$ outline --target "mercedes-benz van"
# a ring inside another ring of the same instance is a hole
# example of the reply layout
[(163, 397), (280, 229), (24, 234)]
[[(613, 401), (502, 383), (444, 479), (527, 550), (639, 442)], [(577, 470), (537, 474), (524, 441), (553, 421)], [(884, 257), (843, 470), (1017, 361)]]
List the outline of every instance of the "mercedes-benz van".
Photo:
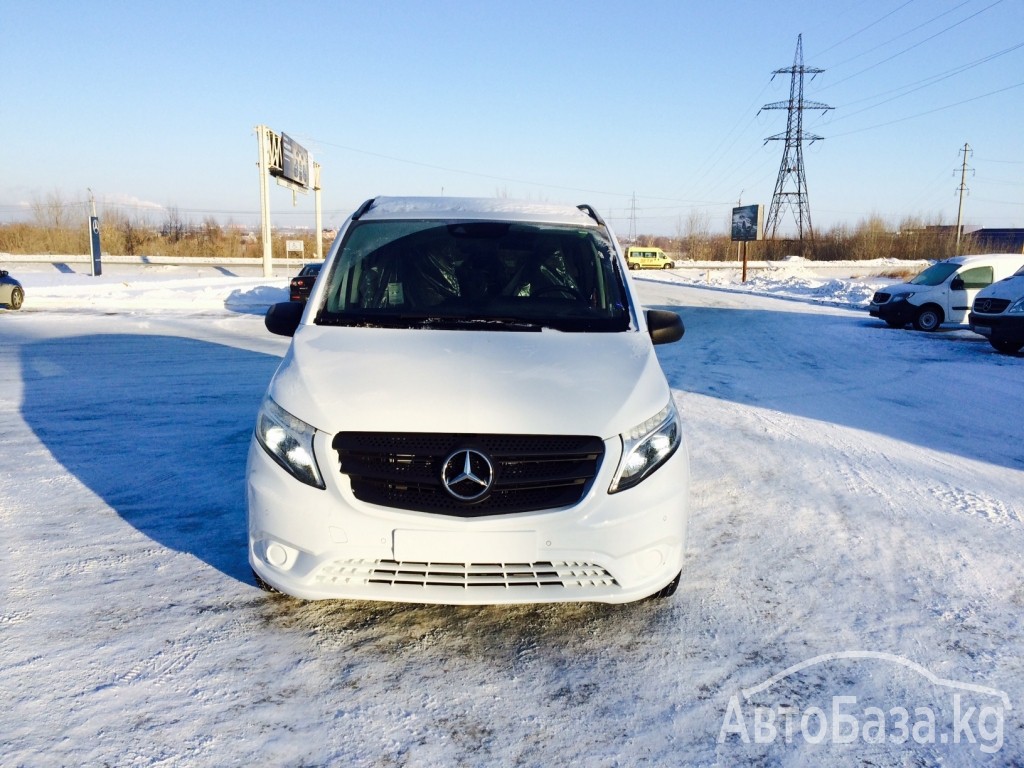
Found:
[(259, 585), (305, 599), (344, 598), (455, 604), (591, 601), (618, 603), (673, 594), (681, 575), (687, 528), (689, 471), (682, 421), (653, 346), (682, 338), (683, 325), (676, 312), (643, 309), (637, 299), (620, 246), (593, 209), (485, 199), (377, 198), (362, 205), (344, 224), (306, 303), (274, 304), (266, 314), (267, 329), (293, 338), (258, 413), (247, 466), (249, 560)]
[(907, 283), (891, 285), (875, 293), (869, 306), (870, 315), (881, 319), (892, 328), (900, 328), (910, 323), (919, 331), (934, 331), (944, 323), (965, 324), (973, 301), (980, 290), (1012, 274), (1024, 264), (1024, 254), (987, 254), (960, 256), (937, 262), (927, 268)]
[(1013, 354), (1024, 348), (1024, 266), (1010, 277), (995, 283), (979, 292), (973, 303), (969, 319), (971, 330), (986, 337), (997, 351), (1008, 354)]

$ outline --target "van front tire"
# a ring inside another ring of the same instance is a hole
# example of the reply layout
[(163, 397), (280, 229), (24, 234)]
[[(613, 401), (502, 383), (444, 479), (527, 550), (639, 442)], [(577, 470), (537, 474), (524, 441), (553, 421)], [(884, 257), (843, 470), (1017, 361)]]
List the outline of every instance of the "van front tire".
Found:
[(917, 330), (927, 332), (935, 331), (941, 324), (943, 320), (943, 315), (941, 309), (932, 305), (927, 305), (920, 310), (914, 320), (914, 326)]
[(1024, 347), (1024, 342), (1015, 342), (1011, 341), (990, 339), (990, 343), (994, 349), (1003, 354), (1014, 354), (1020, 351), (1021, 348)]
[(670, 597), (675, 594), (680, 583), (682, 571), (679, 571), (670, 583), (645, 599), (649, 601), (654, 600), (658, 600)]

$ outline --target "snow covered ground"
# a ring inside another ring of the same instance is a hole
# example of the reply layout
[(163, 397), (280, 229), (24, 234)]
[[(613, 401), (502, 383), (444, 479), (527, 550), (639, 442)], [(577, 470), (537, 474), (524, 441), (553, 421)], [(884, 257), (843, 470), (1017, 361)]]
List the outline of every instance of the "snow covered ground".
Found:
[(861, 309), (877, 281), (831, 281), (797, 264), (745, 284), (683, 270), (637, 276), (646, 305), (680, 311), (687, 337), (658, 351), (687, 425), (693, 476), (691, 539), (683, 582), (674, 599), (616, 607), (585, 604), (468, 608), (360, 603), (307, 603), (261, 592), (251, 584), (245, 553), (244, 462), (257, 403), (288, 342), (263, 330), (262, 311), (285, 297), (286, 281), (207, 268), (112, 266), (98, 279), (66, 266), (6, 265), (27, 286), (23, 311), (0, 311), (0, 585), (1, 764), (6, 765), (591, 765), (1007, 765), (1024, 763), (1024, 386), (1024, 358), (1001, 356), (966, 329), (927, 334), (889, 330)]

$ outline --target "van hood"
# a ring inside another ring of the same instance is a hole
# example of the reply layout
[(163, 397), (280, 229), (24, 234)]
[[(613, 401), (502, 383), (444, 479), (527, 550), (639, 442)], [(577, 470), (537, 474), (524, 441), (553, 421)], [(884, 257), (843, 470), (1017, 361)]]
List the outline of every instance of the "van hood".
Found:
[(886, 286), (879, 291), (893, 296), (921, 292), (932, 289), (932, 286), (925, 286), (913, 285), (909, 283), (900, 283)]
[(998, 281), (983, 289), (977, 294), (976, 299), (993, 298), (1008, 300), (1012, 301), (1024, 296), (1024, 275), (1014, 276)]
[(663, 408), (671, 394), (649, 337), (643, 332), (569, 333), (545, 329), (539, 332), (328, 327), (300, 326), (268, 392), (282, 408), (322, 431), (381, 431), (592, 435), (607, 439), (644, 422)]

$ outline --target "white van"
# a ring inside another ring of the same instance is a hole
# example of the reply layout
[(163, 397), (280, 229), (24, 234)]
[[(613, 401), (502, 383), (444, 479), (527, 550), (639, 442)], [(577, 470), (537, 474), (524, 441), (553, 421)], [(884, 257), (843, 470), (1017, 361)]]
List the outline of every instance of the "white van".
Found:
[(247, 466), (249, 560), (259, 585), (306, 599), (337, 598), (457, 604), (589, 601), (620, 603), (673, 594), (681, 574), (687, 526), (689, 473), (682, 423), (653, 346), (682, 338), (683, 324), (675, 312), (641, 309), (629, 278), (624, 257), (611, 231), (592, 209), (491, 199), (376, 198), (359, 207), (342, 228), (306, 303), (276, 303), (265, 317), (268, 330), (293, 338), (258, 413)]
[(998, 282), (979, 292), (974, 301), (969, 319), (971, 330), (986, 337), (997, 351), (1008, 354), (1013, 354), (1024, 348), (1024, 266), (1012, 276)]
[(875, 293), (869, 306), (870, 315), (881, 319), (894, 329), (912, 323), (917, 330), (934, 331), (943, 323), (964, 324), (974, 300), (979, 291), (1012, 274), (1024, 264), (1024, 254), (985, 254), (960, 256), (936, 262), (907, 283), (891, 285)]

